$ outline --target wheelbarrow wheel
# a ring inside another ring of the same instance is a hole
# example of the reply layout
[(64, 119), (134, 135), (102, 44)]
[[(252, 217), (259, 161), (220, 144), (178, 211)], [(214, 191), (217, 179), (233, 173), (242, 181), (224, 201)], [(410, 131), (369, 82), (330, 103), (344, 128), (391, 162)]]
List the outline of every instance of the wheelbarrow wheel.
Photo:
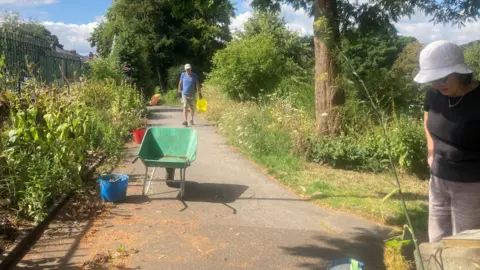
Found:
[(174, 182), (175, 174), (175, 169), (171, 168), (167, 168), (166, 171), (166, 178), (165, 176), (166, 181), (166, 185), (169, 187), (175, 188), (179, 186)]

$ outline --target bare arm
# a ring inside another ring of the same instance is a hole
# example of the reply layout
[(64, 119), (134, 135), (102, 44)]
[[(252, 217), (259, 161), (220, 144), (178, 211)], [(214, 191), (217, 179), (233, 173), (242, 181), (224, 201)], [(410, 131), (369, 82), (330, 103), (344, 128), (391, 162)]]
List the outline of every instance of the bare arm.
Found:
[(424, 128), (426, 136), (428, 153), (428, 163), (430, 167), (431, 167), (433, 159), (434, 148), (434, 144), (430, 134), (427, 128), (428, 112), (424, 112)]
[(180, 79), (178, 86), (178, 93), (182, 92), (181, 91), (182, 84), (182, 80)]

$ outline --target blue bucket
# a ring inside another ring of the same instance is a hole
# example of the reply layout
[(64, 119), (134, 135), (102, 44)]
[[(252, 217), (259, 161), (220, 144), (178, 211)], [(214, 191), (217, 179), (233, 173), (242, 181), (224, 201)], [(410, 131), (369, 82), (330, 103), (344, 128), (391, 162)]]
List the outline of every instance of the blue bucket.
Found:
[(120, 202), (125, 200), (126, 196), (129, 178), (128, 175), (118, 174), (112, 174), (110, 175), (105, 175), (98, 178), (100, 186), (101, 197), (103, 201), (108, 202)]

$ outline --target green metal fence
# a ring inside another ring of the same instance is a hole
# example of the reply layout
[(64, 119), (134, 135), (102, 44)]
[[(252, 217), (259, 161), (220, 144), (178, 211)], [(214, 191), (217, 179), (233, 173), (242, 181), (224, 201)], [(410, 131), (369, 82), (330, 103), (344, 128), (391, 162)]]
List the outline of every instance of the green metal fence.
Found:
[(80, 57), (66, 53), (55, 51), (46, 40), (15, 33), (0, 31), (0, 56), (4, 53), (7, 75), (19, 78), (19, 84), (26, 78), (34, 77), (45, 83), (50, 84), (58, 80), (62, 80), (61, 69), (65, 77), (69, 80), (73, 80), (75, 76), (82, 76), (82, 62)]

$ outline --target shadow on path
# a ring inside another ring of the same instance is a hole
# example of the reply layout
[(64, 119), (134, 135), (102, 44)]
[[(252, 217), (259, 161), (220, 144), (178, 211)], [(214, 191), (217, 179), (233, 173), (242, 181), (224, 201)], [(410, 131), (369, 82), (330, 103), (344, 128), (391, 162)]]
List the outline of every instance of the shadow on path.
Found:
[(150, 112), (155, 113), (160, 113), (165, 112), (163, 113), (172, 112), (182, 112), (183, 110), (183, 108), (181, 107), (150, 107), (149, 110)]
[[(236, 209), (228, 204), (236, 201), (248, 188), (249, 186), (232, 184), (212, 183), (200, 183), (192, 181), (186, 181), (185, 185), (185, 195), (183, 199), (181, 199), (179, 193), (175, 198), (169, 197), (165, 197), (157, 198), (152, 196), (172, 193), (176, 191), (163, 192), (154, 194), (149, 194), (149, 196), (137, 195), (127, 196), (125, 203), (130, 204), (141, 204), (157, 200), (178, 200), (183, 203), (184, 207), (180, 212), (185, 211), (188, 207), (187, 202), (196, 202), (219, 203), (233, 210), (233, 214), (237, 213)], [(179, 183), (177, 182), (174, 187), (179, 188)]]
[(287, 255), (318, 259), (319, 263), (317, 264), (303, 263), (297, 266), (308, 269), (326, 269), (327, 265), (322, 265), (321, 262), (351, 258), (355, 259), (364, 263), (366, 269), (372, 269), (379, 270), (386, 269), (383, 260), (383, 251), (382, 240), (380, 231), (369, 231), (362, 228), (356, 228), (351, 238), (335, 237), (328, 235), (323, 235), (315, 236), (314, 240), (318, 241), (318, 244), (313, 244), (301, 246), (289, 247), (281, 247)]

